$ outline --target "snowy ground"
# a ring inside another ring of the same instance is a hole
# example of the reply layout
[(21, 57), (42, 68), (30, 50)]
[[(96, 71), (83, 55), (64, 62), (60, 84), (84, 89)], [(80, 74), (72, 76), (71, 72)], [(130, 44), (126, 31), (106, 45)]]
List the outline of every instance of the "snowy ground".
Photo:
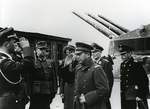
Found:
[[(110, 100), (111, 101), (112, 109), (120, 109), (120, 82), (117, 80), (115, 80), (112, 93)], [(59, 95), (57, 94), (53, 100), (52, 104), (51, 105), (51, 109), (63, 109), (63, 102), (62, 104), (61, 99)], [(29, 106), (29, 102), (26, 106), (26, 109), (28, 109)], [(150, 108), (150, 98), (148, 101), (149, 106)]]

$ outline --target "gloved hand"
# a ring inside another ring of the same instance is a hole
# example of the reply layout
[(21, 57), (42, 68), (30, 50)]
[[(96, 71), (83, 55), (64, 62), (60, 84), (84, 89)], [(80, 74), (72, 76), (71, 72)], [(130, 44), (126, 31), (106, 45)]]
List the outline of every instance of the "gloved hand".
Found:
[(28, 47), (30, 46), (29, 42), (26, 38), (22, 37), (20, 39), (19, 37), (19, 42), (18, 42), (21, 48)]
[(136, 97), (136, 101), (142, 101), (142, 99), (138, 97)]
[(79, 101), (82, 105), (82, 103), (86, 103), (86, 100), (84, 94), (81, 94), (80, 98), (79, 96)]
[(63, 93), (61, 93), (60, 96), (62, 99), (63, 104), (64, 102), (65, 97)]

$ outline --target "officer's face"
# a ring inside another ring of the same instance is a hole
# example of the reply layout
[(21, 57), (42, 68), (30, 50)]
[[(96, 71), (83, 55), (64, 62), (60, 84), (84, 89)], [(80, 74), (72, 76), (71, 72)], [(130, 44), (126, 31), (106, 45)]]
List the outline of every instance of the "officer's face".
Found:
[(12, 40), (11, 38), (7, 44), (7, 47), (8, 51), (10, 54), (15, 52), (15, 47), (14, 47), (16, 43), (16, 40), (12, 38)]
[(121, 54), (122, 61), (124, 61), (124, 62), (129, 60), (131, 56), (131, 53), (130, 52), (128, 53)]
[(22, 53), (22, 50), (16, 42), (14, 45), (15, 54), (16, 53)]
[(71, 53), (70, 52), (67, 48), (66, 52), (66, 56), (67, 56)]
[(49, 48), (48, 50), (47, 48), (45, 51), (47, 58), (49, 56), (50, 52)]
[(79, 64), (85, 64), (86, 60), (89, 56), (87, 53), (83, 52), (76, 54), (76, 59), (77, 59)]
[(36, 50), (37, 56), (44, 57), (46, 56), (46, 48), (37, 48)]
[(97, 60), (101, 58), (101, 52), (93, 52), (92, 55), (94, 60)]

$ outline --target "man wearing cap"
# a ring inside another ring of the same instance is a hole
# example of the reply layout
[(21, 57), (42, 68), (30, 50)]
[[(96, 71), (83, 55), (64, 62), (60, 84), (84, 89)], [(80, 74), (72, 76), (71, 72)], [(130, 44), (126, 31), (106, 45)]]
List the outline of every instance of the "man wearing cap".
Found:
[[(33, 75), (33, 71), (32, 70), (30, 74), (30, 72), (27, 73), (23, 73), (21, 74), (22, 80), (20, 83), (19, 90), (19, 94), (20, 100), (22, 103), (22, 105), (23, 109), (25, 109), (26, 104), (29, 102), (29, 97), (30, 99), (29, 95), (30, 96), (29, 90), (30, 90), (29, 84), (30, 80), (27, 78), (31, 75)], [(23, 56), (23, 52), (19, 45), (20, 44), (15, 44), (14, 49), (15, 47), (15, 52), (11, 54), (13, 60), (17, 62), (22, 62)]]
[(73, 109), (74, 92), (74, 82), (75, 72), (75, 68), (78, 62), (77, 62), (75, 54), (75, 47), (72, 45), (69, 45), (65, 46), (63, 50), (64, 52), (65, 55), (66, 53), (66, 57), (67, 58), (63, 59), (62, 64), (60, 70), (60, 95), (62, 99), (62, 100), (64, 103), (64, 109)]
[(50, 105), (57, 92), (57, 82), (56, 71), (54, 63), (52, 59), (47, 58), (47, 54), (46, 51), (48, 48), (48, 46), (46, 42), (44, 41), (39, 41), (36, 45), (36, 51), (35, 70), (33, 80), (34, 78), (33, 89), (33, 94), (31, 96), (30, 105), (29, 109), (50, 109)]
[[(0, 31), (0, 109), (23, 109), (20, 99), (18, 96), (19, 92), (19, 85), (21, 81), (21, 74), (25, 72), (27, 73), (30, 70), (28, 69), (32, 70), (34, 67), (34, 53), (32, 49), (29, 44), (29, 41), (23, 37), (19, 39), (19, 42), (16, 41), (18, 41), (18, 37), (17, 36), (14, 32), (14, 30), (11, 26), (11, 28), (5, 28), (1, 30)], [(14, 45), (18, 42), (23, 51), (24, 58), (22, 63), (16, 62), (12, 59), (11, 55), (14, 51)]]
[(132, 51), (135, 50), (131, 47), (124, 45), (120, 44), (119, 46), (118, 44), (120, 54), (123, 61), (121, 64), (120, 68), (120, 72), (121, 78), (120, 76), (121, 83), (120, 81), (121, 95), (121, 109), (137, 109), (137, 106), (140, 109), (148, 109), (147, 99), (146, 97), (149, 91), (149, 85), (148, 78), (144, 69), (141, 63), (135, 60), (132, 56)]
[(109, 88), (108, 81), (106, 75), (103, 70), (101, 66), (94, 63), (94, 62), (91, 57), (91, 51), (93, 48), (92, 46), (81, 42), (76, 42), (76, 52), (75, 50), (77, 61), (78, 59), (78, 64), (76, 68), (75, 89), (75, 103), (74, 105), (75, 109), (107, 109), (105, 99), (106, 98), (108, 97)]
[(107, 76), (107, 78), (109, 82), (109, 96), (107, 102), (107, 109), (111, 109), (111, 104), (109, 99), (111, 96), (112, 89), (114, 81), (113, 72), (112, 71), (112, 67), (109, 61), (101, 57), (102, 51), (104, 50), (103, 47), (102, 47), (96, 43), (93, 43), (91, 44), (93, 48), (92, 53), (93, 58), (97, 64), (102, 66), (103, 69)]

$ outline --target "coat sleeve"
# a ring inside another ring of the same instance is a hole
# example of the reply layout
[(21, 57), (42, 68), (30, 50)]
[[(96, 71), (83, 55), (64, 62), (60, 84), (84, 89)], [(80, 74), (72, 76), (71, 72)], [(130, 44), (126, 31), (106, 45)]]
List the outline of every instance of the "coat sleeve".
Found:
[(65, 93), (64, 92), (64, 83), (65, 83), (63, 79), (62, 78), (61, 76), (60, 78), (60, 87), (59, 94)]
[(23, 50), (23, 56), (24, 54), (23, 62), (19, 63), (20, 62), (16, 62), (10, 59), (6, 59), (3, 61), (1, 63), (0, 67), (2, 71), (7, 78), (12, 81), (15, 81), (20, 78), (20, 75), (18, 74), (24, 73), (28, 73), (29, 71), (34, 69), (34, 63), (35, 59), (34, 57), (34, 53), (32, 49), (33, 48), (27, 47), (26, 46)]
[(110, 62), (106, 62), (104, 71), (105, 71), (106, 74), (109, 82), (109, 87), (112, 88), (114, 82), (114, 78), (111, 66)]
[(1, 65), (2, 71), (13, 72), (17, 71), (15, 72), (18, 73), (16, 72), (24, 73), (21, 71), (29, 69), (27, 70), (29, 70), (34, 68), (34, 64), (35, 58), (34, 57), (34, 53), (32, 49), (33, 48), (27, 47), (26, 46), (23, 50), (23, 56), (24, 54), (23, 62), (19, 63), (20, 62), (16, 62), (10, 59), (6, 59), (1, 63), (2, 67)]
[(108, 96), (109, 88), (108, 81), (106, 75), (101, 67), (96, 67), (94, 71), (94, 77), (93, 75), (94, 79), (95, 88), (97, 88), (95, 90), (90, 92), (86, 94), (85, 93), (85, 97), (87, 105), (90, 105), (100, 100), (101, 98), (106, 97)]
[(57, 81), (58, 83), (57, 79), (57, 75), (56, 68), (55, 64), (53, 60), (51, 60), (51, 62), (53, 69), (52, 78), (53, 76), (52, 81), (53, 85), (52, 83), (53, 87), (53, 90), (55, 95), (57, 93), (58, 85)]
[(137, 70), (136, 74), (137, 76), (136, 75), (136, 80), (138, 84), (138, 89), (137, 96), (143, 99), (144, 98), (145, 98), (149, 91), (149, 83), (148, 78), (144, 69), (142, 65), (138, 62), (137, 64), (136, 62), (136, 66), (139, 66), (135, 68), (137, 69), (136, 72)]

